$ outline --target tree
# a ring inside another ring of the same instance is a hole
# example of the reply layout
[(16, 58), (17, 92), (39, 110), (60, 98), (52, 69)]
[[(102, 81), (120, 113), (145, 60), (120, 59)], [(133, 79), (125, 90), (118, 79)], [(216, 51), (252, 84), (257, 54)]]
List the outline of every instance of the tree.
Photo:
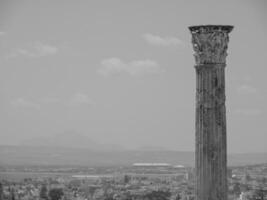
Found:
[(253, 195), (253, 199), (262, 200), (266, 199), (264, 198), (265, 194), (265, 192), (263, 188), (260, 188), (255, 190)]
[(15, 195), (15, 191), (13, 187), (11, 190), (11, 200), (16, 200)]
[(105, 195), (104, 200), (113, 200), (115, 199), (111, 196), (106, 196)]
[(146, 198), (144, 199), (153, 200), (168, 200), (171, 195), (172, 194), (168, 191), (153, 191), (149, 193), (144, 196)]
[(41, 200), (48, 200), (48, 192), (47, 188), (45, 184), (43, 184), (40, 190), (40, 194), (39, 195)]
[(245, 183), (251, 181), (251, 179), (250, 175), (246, 173), (245, 178), (244, 176), (244, 181)]
[(180, 194), (177, 194), (175, 198), (175, 200), (181, 200), (181, 198)]
[(3, 186), (1, 182), (0, 183), (0, 200), (3, 200)]
[(130, 176), (126, 175), (124, 177), (124, 183), (127, 184), (128, 184), (130, 180)]
[(241, 192), (240, 183), (236, 182), (237, 183), (234, 183), (233, 189), (233, 193), (238, 196), (242, 193)]
[(53, 200), (60, 200), (61, 198), (64, 194), (62, 188), (52, 188), (51, 190), (50, 188), (49, 195), (50, 199)]

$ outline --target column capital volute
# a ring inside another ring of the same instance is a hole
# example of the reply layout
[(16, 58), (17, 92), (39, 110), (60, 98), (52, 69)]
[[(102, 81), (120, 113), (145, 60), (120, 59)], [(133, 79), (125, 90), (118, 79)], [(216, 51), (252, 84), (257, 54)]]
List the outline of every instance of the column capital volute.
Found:
[(192, 40), (193, 48), (195, 52), (194, 57), (195, 55), (195, 60), (197, 65), (206, 64), (225, 64), (226, 62), (227, 50), (229, 39), (229, 38), (228, 34), (232, 31), (233, 27), (234, 26), (216, 25), (202, 25), (198, 26), (190, 26), (189, 29), (192, 35)]

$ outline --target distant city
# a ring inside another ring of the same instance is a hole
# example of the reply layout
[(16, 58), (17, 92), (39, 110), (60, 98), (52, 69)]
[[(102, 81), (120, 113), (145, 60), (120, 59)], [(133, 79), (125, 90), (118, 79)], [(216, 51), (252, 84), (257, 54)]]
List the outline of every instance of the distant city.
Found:
[[(194, 200), (194, 168), (181, 165), (173, 165), (166, 163), (133, 163), (132, 165), (124, 166), (101, 166), (97, 167), (77, 166), (48, 166), (41, 165), (29, 166), (23, 165), (19, 166), (5, 165), (1, 165), (0, 170), (1, 183), (0, 188), (0, 200), (45, 200), (49, 199), (54, 200), (129, 200)], [(227, 174), (227, 178), (229, 187), (228, 200), (265, 200), (267, 196), (267, 164), (258, 164), (256, 165), (248, 165), (228, 167)]]

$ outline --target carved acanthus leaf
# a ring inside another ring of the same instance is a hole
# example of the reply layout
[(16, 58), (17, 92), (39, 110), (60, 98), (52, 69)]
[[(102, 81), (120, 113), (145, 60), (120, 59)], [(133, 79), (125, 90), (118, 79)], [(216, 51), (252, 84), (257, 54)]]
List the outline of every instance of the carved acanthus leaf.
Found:
[(226, 62), (227, 51), (227, 47), (229, 40), (228, 33), (224, 31), (219, 30), (215, 30), (211, 32), (192, 32), (192, 40), (193, 48), (195, 52), (194, 57), (195, 55), (196, 64), (222, 64)]

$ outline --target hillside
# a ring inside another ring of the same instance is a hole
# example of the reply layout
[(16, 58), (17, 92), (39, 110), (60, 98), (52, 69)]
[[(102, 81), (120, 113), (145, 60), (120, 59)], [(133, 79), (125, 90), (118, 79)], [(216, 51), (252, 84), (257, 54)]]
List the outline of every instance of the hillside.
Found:
[[(170, 151), (137, 151), (106, 151), (94, 150), (83, 148), (72, 148), (48, 146), (0, 146), (0, 164), (3, 165), (84, 165), (88, 166), (113, 165), (131, 165), (136, 162), (160, 162), (169, 163), (175, 165), (180, 164), (188, 166), (194, 166), (194, 152)], [(250, 164), (267, 163), (267, 153), (253, 153), (249, 154), (230, 154), (228, 157), (228, 165), (241, 165)]]

